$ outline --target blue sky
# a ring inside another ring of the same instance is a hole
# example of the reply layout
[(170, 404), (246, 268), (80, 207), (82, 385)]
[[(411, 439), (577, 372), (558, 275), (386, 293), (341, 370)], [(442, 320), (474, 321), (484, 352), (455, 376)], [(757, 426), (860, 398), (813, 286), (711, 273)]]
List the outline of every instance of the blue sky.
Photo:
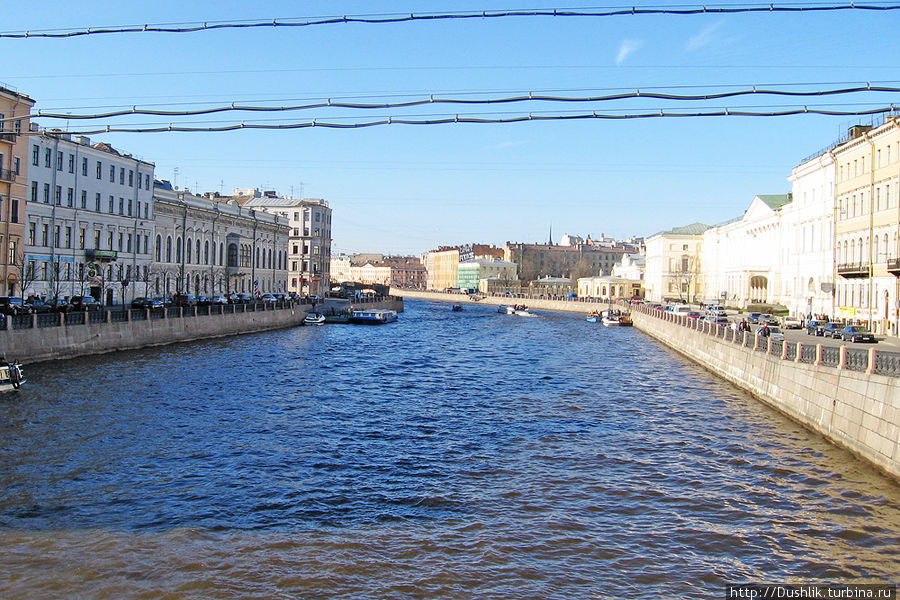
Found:
[[(900, 12), (841, 11), (824, 13), (570, 18), (524, 17), (369, 25), (341, 24), (305, 28), (263, 28), (180, 34), (114, 34), (65, 39), (0, 39), (5, 68), (0, 80), (37, 100), (36, 109), (84, 114), (129, 105), (188, 108), (232, 103), (283, 104), (326, 98), (387, 102), (429, 96), (497, 98), (533, 91), (580, 97), (649, 88), (670, 93), (703, 93), (759, 87), (825, 90), (863, 81), (898, 86), (900, 42), (894, 31)], [(193, 191), (230, 191), (236, 187), (258, 187), (328, 200), (333, 210), (333, 252), (418, 253), (442, 244), (545, 241), (551, 224), (556, 241), (562, 233), (630, 237), (697, 221), (718, 223), (740, 215), (755, 194), (785, 193), (791, 167), (839, 138), (849, 125), (866, 119), (804, 115), (772, 118), (728, 117), (554, 121), (505, 124), (393, 125), (347, 130), (316, 128), (295, 130), (210, 133), (99, 134), (90, 137), (155, 163), (157, 178), (174, 180)], [(163, 0), (151, 3), (95, 2), (17, 3), (4, 7), (4, 31), (203, 21), (263, 20), (319, 16), (547, 8), (601, 8), (600, 3), (555, 5), (544, 0), (420, 2), (175, 2)], [(274, 114), (228, 113), (185, 119), (185, 123), (340, 121), (478, 113), (491, 118), (532, 113), (548, 114), (749, 107), (824, 106), (850, 110), (900, 103), (896, 94), (856, 94), (827, 99), (744, 97), (698, 103), (643, 99), (582, 105), (538, 104), (396, 108), (360, 112), (337, 108)], [(178, 122), (171, 118), (138, 116), (92, 122), (90, 126)], [(77, 130), (84, 122), (42, 119), (39, 124)], [(685, 2), (632, 2), (639, 7), (682, 6)]]

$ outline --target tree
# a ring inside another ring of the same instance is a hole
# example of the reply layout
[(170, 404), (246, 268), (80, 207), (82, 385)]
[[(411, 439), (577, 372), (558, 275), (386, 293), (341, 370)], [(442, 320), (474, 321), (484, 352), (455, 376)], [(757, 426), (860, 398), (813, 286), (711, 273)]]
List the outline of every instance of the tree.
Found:
[(14, 255), (14, 261), (8, 266), (15, 275), (18, 280), (21, 294), (24, 296), (27, 290), (38, 280), (37, 276), (38, 274), (36, 265), (34, 260), (27, 260), (24, 250)]

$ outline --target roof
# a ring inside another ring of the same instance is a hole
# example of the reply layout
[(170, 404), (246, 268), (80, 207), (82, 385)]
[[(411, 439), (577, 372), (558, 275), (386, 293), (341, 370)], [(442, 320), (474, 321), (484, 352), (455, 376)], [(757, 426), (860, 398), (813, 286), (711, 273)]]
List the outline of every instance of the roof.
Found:
[(649, 237), (654, 237), (658, 235), (701, 235), (707, 230), (711, 228), (711, 226), (697, 222), (689, 225), (674, 228), (670, 230), (658, 232)]
[(781, 208), (792, 201), (792, 196), (791, 192), (786, 194), (762, 195), (757, 195), (758, 198), (774, 210), (777, 210)]

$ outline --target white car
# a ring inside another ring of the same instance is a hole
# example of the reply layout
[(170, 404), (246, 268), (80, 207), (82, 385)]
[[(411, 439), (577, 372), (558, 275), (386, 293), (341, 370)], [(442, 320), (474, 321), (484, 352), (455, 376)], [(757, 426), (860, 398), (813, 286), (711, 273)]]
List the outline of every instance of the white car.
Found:
[(787, 316), (782, 319), (782, 326), (786, 329), (801, 329), (801, 321), (798, 317), (792, 316)]
[(721, 317), (727, 316), (727, 314), (724, 307), (720, 305), (715, 305), (713, 306), (708, 306), (706, 309), (707, 314), (715, 316), (723, 316)]
[[(767, 331), (768, 336), (777, 341), (784, 341), (785, 337), (784, 334), (779, 327), (775, 326), (768, 326)], [(766, 332), (764, 328), (766, 326), (759, 326), (756, 331), (757, 334), (765, 336)]]

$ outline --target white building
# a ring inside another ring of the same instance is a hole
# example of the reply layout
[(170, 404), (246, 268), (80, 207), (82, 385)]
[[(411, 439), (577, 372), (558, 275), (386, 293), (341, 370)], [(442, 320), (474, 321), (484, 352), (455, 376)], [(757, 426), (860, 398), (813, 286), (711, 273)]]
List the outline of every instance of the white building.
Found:
[(251, 199), (241, 202), (246, 206), (279, 214), (286, 218), (290, 228), (288, 276), (288, 291), (303, 295), (310, 294), (324, 295), (330, 288), (331, 232), (332, 211), (324, 199), (277, 197), (268, 193), (262, 196), (257, 194)]
[(206, 295), (224, 293), (286, 293), (289, 228), (285, 218), (256, 209), (243, 207), (232, 200), (218, 201), (214, 198), (194, 195), (187, 191), (177, 191), (167, 182), (157, 182), (154, 192), (156, 218), (155, 222), (154, 265), (146, 280), (152, 296), (180, 294)]
[(612, 276), (618, 277), (633, 281), (643, 281), (645, 272), (646, 264), (645, 256), (638, 254), (624, 254), (621, 261), (612, 267)]
[(121, 153), (106, 143), (91, 144), (87, 137), (78, 136), (73, 139), (60, 131), (31, 136), (30, 142), (29, 189), (26, 207), (26, 267), (23, 279), (24, 294), (45, 295), (49, 298), (82, 295), (90, 295), (110, 304), (146, 294), (146, 282), (152, 258), (154, 164)]
[(703, 290), (701, 299), (710, 302), (721, 302), (729, 305), (743, 308), (751, 304), (777, 304), (781, 298), (781, 272), (782, 246), (784, 237), (783, 218), (783, 208), (791, 202), (791, 194), (759, 195), (754, 198), (741, 218), (709, 229), (704, 232), (701, 256)]
[(703, 234), (710, 226), (700, 223), (688, 225), (657, 233), (646, 239), (646, 263), (644, 283), (646, 298), (653, 301), (676, 300), (695, 302), (700, 300), (702, 286), (700, 264), (700, 256), (703, 243)]
[(834, 204), (834, 160), (831, 153), (825, 153), (794, 168), (788, 180), (792, 183), (792, 202), (783, 208), (783, 231), (780, 264), (782, 288), (779, 302), (788, 308), (792, 315), (824, 314), (834, 317)]

